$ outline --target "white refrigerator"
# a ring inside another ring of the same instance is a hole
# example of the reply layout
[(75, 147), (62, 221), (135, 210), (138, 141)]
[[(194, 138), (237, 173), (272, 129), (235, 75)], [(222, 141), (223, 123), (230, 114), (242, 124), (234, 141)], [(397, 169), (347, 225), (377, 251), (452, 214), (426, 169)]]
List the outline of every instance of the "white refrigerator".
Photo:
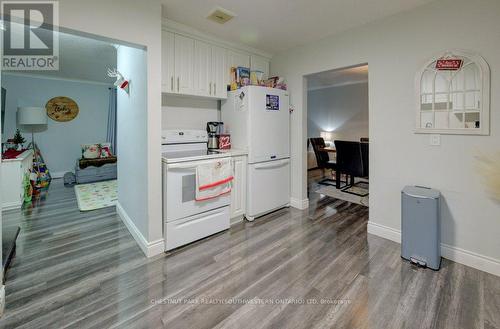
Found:
[(250, 220), (275, 210), (289, 205), (290, 195), (290, 128), (289, 99), (288, 92), (283, 90), (256, 86), (248, 86), (229, 93), (227, 100), (222, 101), (221, 112), (221, 120), (231, 136), (231, 143), (233, 148), (242, 149), (248, 151), (246, 219)]

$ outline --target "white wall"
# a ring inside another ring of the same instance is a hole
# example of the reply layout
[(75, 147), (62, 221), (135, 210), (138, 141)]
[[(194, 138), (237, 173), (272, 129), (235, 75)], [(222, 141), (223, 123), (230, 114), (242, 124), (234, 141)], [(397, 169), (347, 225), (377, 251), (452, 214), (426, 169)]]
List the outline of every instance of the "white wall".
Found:
[[(140, 171), (131, 174), (136, 174), (142, 177), (139, 186), (128, 191), (130, 199), (141, 200), (145, 198), (147, 213), (144, 218), (135, 218), (134, 221), (145, 222), (143, 239), (148, 243), (153, 243), (157, 246), (161, 245), (162, 233), (161, 182), (161, 153), (160, 149), (161, 141), (161, 4), (159, 0), (138, 1), (134, 0), (59, 0), (60, 24), (63, 27), (142, 45), (147, 47), (147, 65), (144, 72), (147, 77), (147, 109), (143, 113), (146, 117), (146, 125), (147, 143), (139, 145), (147, 151)], [(163, 252), (158, 248), (151, 248), (149, 255)], [(134, 152), (135, 148), (131, 147), (129, 152)], [(142, 191), (146, 191), (146, 195), (141, 196)]]
[(60, 177), (66, 172), (70, 171), (74, 172), (76, 159), (81, 157), (81, 144), (106, 142), (106, 136), (109, 100), (109, 90), (107, 85), (88, 82), (81, 82), (40, 77), (12, 75), (5, 74), (2, 80), (3, 87), (7, 90), (6, 99), (5, 130), (1, 140), (12, 138), (17, 128), (21, 129), (26, 140), (26, 144), (31, 141), (31, 131), (18, 127), (16, 117), (17, 107), (32, 106), (44, 108), (49, 99), (59, 96), (66, 96), (71, 98), (79, 105), (79, 115), (70, 122), (57, 122), (49, 118), (46, 129), (35, 134), (35, 140), (53, 176)]
[(144, 183), (144, 172), (147, 155), (147, 132), (147, 99), (146, 52), (143, 50), (124, 46), (120, 46), (117, 51), (117, 68), (130, 82), (130, 90), (129, 94), (119, 89), (117, 93), (117, 127), (118, 163), (117, 168), (119, 181), (118, 188), (118, 197), (120, 205), (138, 230), (144, 236), (148, 236), (148, 224), (146, 220), (148, 212), (147, 203), (147, 187)]
[[(307, 198), (305, 148), (307, 114), (305, 110), (306, 98), (303, 75), (365, 63), (370, 67), (369, 78), (370, 158), (370, 222), (383, 229), (390, 228), (396, 236), (400, 228), (400, 191), (406, 184), (416, 184), (429, 186), (439, 189), (443, 194), (442, 221), (442, 243), (453, 247), (447, 256), (490, 271), (500, 275), (500, 206), (489, 199), (484, 190), (483, 179), (476, 169), (475, 155), (481, 152), (489, 153), (500, 149), (500, 82), (497, 78), (500, 73), (500, 19), (500, 0), (439, 0), (407, 12), (274, 56), (271, 65), (271, 73), (285, 76), (288, 82), (292, 103), (296, 109), (292, 116), (292, 197), (300, 200)], [(491, 69), (491, 136), (476, 136), (442, 135), (440, 147), (429, 147), (429, 135), (414, 134), (415, 120), (415, 95), (414, 76), (425, 61), (438, 52), (454, 48), (474, 50), (485, 58)]]
[(207, 121), (218, 121), (220, 116), (219, 113), (219, 101), (210, 99), (182, 97), (164, 94), (162, 98), (162, 129), (198, 129), (205, 130)]
[(307, 131), (308, 137), (319, 137), (322, 131), (333, 132), (334, 139), (359, 141), (361, 137), (368, 137), (368, 83), (358, 83), (313, 90), (308, 90), (307, 100), (308, 122)]

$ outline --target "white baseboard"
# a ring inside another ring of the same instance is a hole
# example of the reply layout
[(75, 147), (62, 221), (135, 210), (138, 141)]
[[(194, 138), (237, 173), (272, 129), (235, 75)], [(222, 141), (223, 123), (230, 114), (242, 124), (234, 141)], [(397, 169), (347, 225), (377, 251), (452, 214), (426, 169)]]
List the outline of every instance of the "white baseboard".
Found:
[(441, 243), (441, 249), (442, 257), (446, 258), (465, 265), (475, 268), (494, 275), (500, 276), (500, 260), (456, 247)]
[(369, 221), (367, 227), (367, 232), (374, 235), (399, 243), (401, 243), (401, 232), (398, 230), (382, 225)]
[(134, 238), (141, 249), (147, 257), (152, 257), (160, 254), (165, 251), (164, 239), (160, 239), (155, 241), (149, 242), (147, 241), (131, 219), (126, 212), (119, 202), (117, 202), (116, 207), (117, 214), (118, 214), (122, 221), (126, 226), (131, 234)]
[(66, 172), (52, 172), (50, 173), (52, 178), (55, 179), (63, 178), (65, 173), (69, 171), (64, 171)]
[(291, 198), (290, 199), (290, 206), (297, 209), (302, 210), (307, 209), (309, 206), (309, 200), (308, 198), (300, 200), (301, 199)]
[(244, 218), (244, 216), (242, 215), (240, 216), (238, 216), (230, 219), (230, 226), (232, 226), (241, 222), (243, 222)]
[[(472, 267), (494, 275), (500, 276), (500, 260), (460, 248), (441, 243), (441, 253), (442, 257), (464, 265)], [(369, 221), (367, 228), (368, 233), (379, 236), (398, 243), (401, 243), (401, 231)]]
[(6, 202), (2, 203), (2, 205), (1, 209), (4, 211), (8, 210), (19, 209), (22, 207), (23, 203), (20, 201), (18, 202)]

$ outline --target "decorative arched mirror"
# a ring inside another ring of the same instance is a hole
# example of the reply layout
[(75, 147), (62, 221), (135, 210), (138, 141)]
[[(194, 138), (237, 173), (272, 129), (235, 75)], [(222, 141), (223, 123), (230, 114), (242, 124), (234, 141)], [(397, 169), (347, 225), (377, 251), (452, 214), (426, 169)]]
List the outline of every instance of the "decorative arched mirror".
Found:
[(488, 64), (481, 56), (462, 51), (449, 51), (429, 61), (416, 75), (416, 88), (418, 92), (417, 121), (416, 133), (449, 134), (466, 134), (489, 135), (490, 97), (490, 70)]

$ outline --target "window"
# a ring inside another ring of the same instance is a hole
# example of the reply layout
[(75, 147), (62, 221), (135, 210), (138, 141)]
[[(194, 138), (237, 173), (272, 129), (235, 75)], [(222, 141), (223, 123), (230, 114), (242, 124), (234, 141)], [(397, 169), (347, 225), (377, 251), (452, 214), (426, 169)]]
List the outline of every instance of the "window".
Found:
[(490, 73), (489, 67), (482, 57), (459, 51), (447, 52), (443, 55), (428, 62), (417, 75), (416, 82), (418, 93), (417, 120), (417, 133), (464, 134), (489, 135), (489, 103), (490, 97), (489, 93)]

